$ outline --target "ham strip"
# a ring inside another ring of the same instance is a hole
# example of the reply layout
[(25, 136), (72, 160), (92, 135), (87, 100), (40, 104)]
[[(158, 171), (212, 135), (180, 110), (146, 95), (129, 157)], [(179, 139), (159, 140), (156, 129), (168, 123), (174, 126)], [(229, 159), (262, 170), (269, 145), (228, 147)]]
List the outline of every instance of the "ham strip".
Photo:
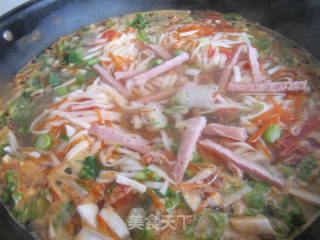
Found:
[(142, 85), (146, 83), (149, 80), (173, 68), (180, 65), (186, 61), (190, 58), (188, 53), (184, 52), (179, 55), (169, 60), (168, 60), (161, 64), (151, 69), (132, 78), (131, 78), (136, 86), (137, 85)]
[(200, 141), (200, 144), (204, 147), (213, 151), (220, 157), (221, 157), (227, 161), (232, 163), (239, 168), (245, 172), (265, 181), (277, 187), (281, 187), (283, 186), (283, 182), (279, 179), (274, 176), (267, 170), (258, 164), (249, 161), (234, 153), (230, 150), (208, 139)]
[(219, 85), (220, 89), (225, 90), (231, 77), (233, 71), (233, 67), (239, 60), (241, 53), (242, 53), (246, 50), (246, 46), (242, 45), (236, 49), (234, 54), (232, 58), (227, 62), (226, 66), (223, 71), (219, 81)]
[(100, 65), (99, 64), (95, 64), (94, 63), (93, 68), (100, 76), (103, 81), (109, 84), (118, 90), (120, 94), (126, 97), (127, 97), (130, 95), (127, 89), (119, 82), (115, 79), (114, 78), (107, 70)]
[(183, 177), (188, 165), (192, 158), (192, 156), (196, 148), (196, 144), (200, 135), (206, 124), (206, 118), (201, 116), (202, 117), (195, 117), (188, 120), (186, 129), (183, 133), (182, 136), (182, 140), (178, 150), (177, 159), (174, 165), (172, 173), (173, 177), (174, 180), (179, 183), (183, 180)]
[(137, 102), (145, 104), (151, 102), (160, 101), (168, 98), (174, 95), (180, 88), (176, 87), (175, 88), (167, 89), (158, 93), (147, 96), (138, 100), (136, 100)]
[(138, 135), (125, 132), (120, 129), (95, 124), (90, 128), (89, 132), (93, 135), (94, 135), (100, 140), (108, 144), (112, 143), (113, 144), (120, 144), (126, 147), (135, 151), (137, 151), (144, 154), (152, 150), (151, 146), (149, 146), (149, 141)]
[(206, 126), (202, 133), (208, 135), (216, 136), (220, 136), (229, 138), (240, 141), (244, 141), (246, 140), (248, 136), (245, 128), (222, 125), (222, 124), (211, 123)]
[(136, 76), (141, 73), (143, 72), (138, 70), (134, 70), (132, 71), (118, 71), (114, 73), (114, 76), (116, 80), (120, 80), (123, 79), (125, 80)]
[(152, 50), (158, 55), (165, 60), (168, 60), (172, 58), (172, 55), (164, 48), (160, 45), (158, 44), (149, 44), (148, 47)]
[(260, 71), (260, 65), (258, 61), (258, 52), (255, 47), (249, 46), (248, 45), (248, 50), (249, 60), (251, 67), (251, 71), (253, 80), (255, 83), (263, 81), (262, 80), (262, 75)]
[(305, 81), (282, 82), (276, 82), (254, 83), (242, 83), (230, 82), (227, 89), (228, 91), (237, 92), (241, 92), (262, 93), (279, 93), (286, 92), (307, 91), (307, 80), (303, 80)]

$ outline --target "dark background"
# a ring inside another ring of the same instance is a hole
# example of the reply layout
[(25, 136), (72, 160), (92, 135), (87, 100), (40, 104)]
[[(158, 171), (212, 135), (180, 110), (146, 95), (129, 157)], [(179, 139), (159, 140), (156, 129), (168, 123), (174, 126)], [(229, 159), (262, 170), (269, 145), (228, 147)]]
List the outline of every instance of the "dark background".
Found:
[[(225, 12), (236, 12), (244, 17), (283, 34), (294, 42), (310, 51), (320, 61), (320, 1), (316, 0), (196, 0), (99, 0), (43, 0), (41, 1), (32, 1), (12, 11), (0, 18), (0, 83), (8, 81), (24, 66), (31, 57), (39, 53), (46, 47), (63, 35), (68, 34), (87, 24), (102, 20), (110, 16), (116, 16), (127, 13), (133, 12), (166, 9), (187, 9), (210, 10)], [(29, 235), (13, 222), (0, 203), (0, 240), (31, 239)], [(320, 222), (319, 220), (297, 239), (302, 240), (320, 239)], [(12, 42), (6, 42), (2, 37), (5, 30), (10, 30), (13, 34), (14, 38)]]

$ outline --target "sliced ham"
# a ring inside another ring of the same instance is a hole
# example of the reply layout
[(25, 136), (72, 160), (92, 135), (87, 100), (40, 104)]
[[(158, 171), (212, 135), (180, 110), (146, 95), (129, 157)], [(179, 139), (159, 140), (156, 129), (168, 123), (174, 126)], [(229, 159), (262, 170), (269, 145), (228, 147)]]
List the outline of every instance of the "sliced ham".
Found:
[(195, 117), (188, 120), (186, 128), (182, 135), (182, 140), (179, 147), (177, 157), (177, 159), (174, 165), (172, 173), (174, 180), (179, 183), (183, 180), (183, 177), (188, 165), (192, 158), (192, 156), (196, 148), (196, 144), (206, 124), (206, 118), (201, 116), (202, 117)]
[(223, 124), (210, 123), (212, 124), (208, 124), (203, 131), (203, 134), (215, 136), (220, 136), (229, 138), (240, 141), (244, 141), (246, 140), (248, 136), (245, 128), (222, 125)]
[(251, 46), (248, 46), (248, 50), (249, 60), (251, 67), (251, 72), (253, 80), (255, 83), (263, 81), (262, 80), (262, 75), (260, 71), (260, 65), (258, 61), (258, 53), (257, 49)]
[(172, 58), (172, 55), (164, 48), (160, 45), (158, 44), (149, 44), (148, 47), (152, 50), (158, 55), (162, 58), (166, 60), (168, 60)]
[(232, 58), (227, 62), (226, 66), (223, 71), (219, 81), (219, 87), (223, 90), (225, 90), (232, 75), (233, 70), (233, 66), (235, 66), (239, 60), (240, 57), (242, 53), (246, 50), (246, 46), (242, 45), (235, 50), (235, 51)]
[(118, 71), (114, 73), (114, 76), (116, 80), (127, 79), (134, 77), (143, 72), (139, 70), (134, 70), (132, 71)]
[(255, 177), (265, 181), (277, 187), (281, 187), (283, 186), (283, 182), (281, 180), (274, 176), (267, 170), (258, 164), (249, 161), (234, 153), (230, 150), (208, 139), (200, 141), (201, 145), (206, 148), (213, 151), (216, 154), (227, 161), (232, 163), (245, 172)]
[(152, 150), (152, 149), (149, 145), (150, 142), (142, 137), (138, 135), (125, 132), (123, 130), (105, 126), (95, 124), (89, 129), (90, 133), (94, 135), (100, 140), (108, 144), (108, 143), (119, 144), (124, 146), (130, 149), (137, 151), (141, 153), (146, 153)]
[(173, 87), (175, 88), (167, 89), (166, 90), (150, 95), (140, 99), (136, 100), (137, 102), (145, 104), (150, 102), (154, 102), (163, 100), (173, 96), (180, 88), (181, 87)]
[(151, 69), (132, 78), (131, 78), (133, 81), (135, 85), (142, 85), (149, 80), (175, 67), (180, 65), (186, 61), (190, 58), (188, 53), (184, 52), (179, 55), (170, 59), (159, 65)]
[(95, 64), (94, 63), (93, 68), (100, 76), (103, 81), (109, 84), (118, 90), (120, 94), (126, 97), (127, 97), (130, 95), (128, 90), (118, 81), (104, 68), (100, 65), (99, 64)]
[(275, 82), (253, 83), (242, 83), (230, 82), (228, 85), (227, 90), (229, 91), (236, 92), (240, 92), (261, 93), (279, 93), (286, 92), (307, 91), (307, 80), (303, 80), (305, 81), (281, 82)]

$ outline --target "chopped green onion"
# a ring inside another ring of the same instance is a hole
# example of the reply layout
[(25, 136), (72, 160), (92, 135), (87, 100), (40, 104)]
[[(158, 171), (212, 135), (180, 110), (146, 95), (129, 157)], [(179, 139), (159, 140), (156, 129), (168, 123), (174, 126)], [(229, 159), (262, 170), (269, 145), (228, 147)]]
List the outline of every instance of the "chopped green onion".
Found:
[(69, 137), (67, 135), (63, 135), (59, 138), (62, 138), (60, 139), (67, 142), (68, 140), (69, 142)]
[(147, 173), (145, 171), (141, 171), (137, 173), (133, 178), (137, 180), (146, 180), (147, 178)]
[(65, 95), (69, 93), (69, 88), (66, 86), (60, 86), (62, 87), (55, 88), (54, 91), (56, 95), (57, 96), (61, 96)]
[(177, 56), (183, 53), (184, 51), (180, 49), (176, 49), (174, 52), (174, 56)]
[(281, 129), (278, 125), (272, 124), (272, 126), (271, 124), (265, 132), (264, 131), (263, 137), (266, 142), (271, 143), (275, 143), (281, 136)]
[(73, 84), (68, 87), (70, 93), (71, 92), (72, 92), (80, 88), (81, 87), (77, 84)]
[(156, 59), (152, 59), (151, 61), (151, 65), (154, 66), (156, 66), (161, 64), (165, 61), (163, 59), (157, 58)]
[(49, 148), (52, 142), (52, 141), (51, 137), (47, 134), (42, 134), (38, 136), (35, 142), (35, 147), (39, 148), (40, 149), (45, 150)]

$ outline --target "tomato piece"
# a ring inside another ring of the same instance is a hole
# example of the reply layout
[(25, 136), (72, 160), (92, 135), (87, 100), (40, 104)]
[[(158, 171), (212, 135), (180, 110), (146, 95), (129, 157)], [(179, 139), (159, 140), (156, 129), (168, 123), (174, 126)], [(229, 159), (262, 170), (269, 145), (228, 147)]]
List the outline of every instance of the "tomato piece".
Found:
[(118, 184), (112, 190), (109, 200), (112, 207), (118, 208), (122, 206), (126, 205), (131, 202), (131, 201), (134, 197), (136, 194), (133, 190), (133, 189), (128, 186), (124, 185)]
[(110, 41), (116, 37), (117, 33), (116, 31), (112, 30), (107, 30), (106, 33), (105, 31), (101, 37), (102, 38), (106, 39), (106, 40)]

